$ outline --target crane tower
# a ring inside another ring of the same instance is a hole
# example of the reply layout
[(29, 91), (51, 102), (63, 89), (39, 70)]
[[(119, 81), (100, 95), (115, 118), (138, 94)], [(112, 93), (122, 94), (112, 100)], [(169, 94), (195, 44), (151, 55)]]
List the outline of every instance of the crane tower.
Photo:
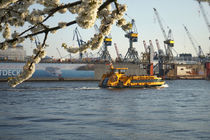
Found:
[[(111, 46), (112, 44), (112, 39), (110, 34), (109, 36), (105, 36), (103, 44), (102, 52), (100, 53), (99, 51), (100, 55), (100, 58), (101, 60), (110, 61), (112, 60), (111, 56), (108, 50), (108, 46)], [(99, 29), (97, 25), (95, 23), (94, 27), (97, 32), (99, 32)]]
[[(73, 41), (75, 38), (75, 36), (79, 47), (84, 44), (85, 44), (85, 41), (83, 41), (81, 36), (77, 27), (76, 27), (74, 31), (73, 37)], [(79, 55), (80, 60), (83, 58), (83, 54), (80, 50)]]
[(132, 29), (128, 31), (125, 35), (125, 37), (129, 39), (129, 47), (127, 52), (124, 58), (124, 61), (129, 61), (138, 62), (139, 60), (138, 52), (136, 50), (133, 46), (133, 43), (138, 41), (138, 36), (137, 29), (135, 24), (135, 20), (133, 18), (131, 22), (132, 28)]

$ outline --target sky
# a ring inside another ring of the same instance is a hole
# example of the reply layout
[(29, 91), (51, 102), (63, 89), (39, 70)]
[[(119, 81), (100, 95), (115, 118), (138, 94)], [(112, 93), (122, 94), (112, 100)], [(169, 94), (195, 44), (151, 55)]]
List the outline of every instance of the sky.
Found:
[[(164, 49), (163, 44), (164, 38), (161, 30), (153, 10), (153, 8), (156, 8), (160, 16), (161, 20), (166, 32), (168, 32), (168, 26), (172, 31), (173, 36), (175, 43), (174, 48), (178, 54), (183, 53), (191, 53), (196, 56), (196, 54), (188, 38), (184, 29), (183, 24), (186, 26), (194, 38), (201, 46), (205, 54), (210, 52), (210, 40), (207, 39), (210, 35), (208, 31), (207, 26), (201, 13), (198, 3), (194, 0), (119, 0), (119, 2), (127, 5), (128, 7), (125, 18), (129, 21), (134, 18), (139, 35), (138, 38), (138, 42), (134, 42), (134, 46), (140, 55), (144, 51), (143, 40), (145, 40), (149, 46), (149, 40), (152, 40), (155, 50), (156, 50), (155, 38), (159, 40), (161, 48)], [(64, 42), (68, 45), (73, 45), (77, 46), (76, 40), (73, 40), (73, 30), (78, 26), (74, 25), (56, 32), (56, 34), (50, 34), (48, 37), (47, 43), (49, 46), (47, 49), (47, 55), (51, 57), (52, 56), (55, 58), (60, 58), (58, 51), (61, 53), (61, 57), (65, 58), (69, 58), (69, 53), (64, 50), (60, 45)], [(123, 56), (125, 55), (128, 49), (129, 45), (128, 39), (124, 37), (125, 33), (122, 29), (114, 25), (111, 34), (113, 42), (117, 44), (119, 52)], [(62, 14), (56, 14), (48, 23), (52, 25), (57, 25), (58, 20), (63, 21), (71, 21), (75, 19), (75, 16), (70, 14), (60, 15)], [(82, 29), (78, 27), (83, 40), (86, 41), (90, 39), (96, 31), (92, 28), (87, 30)], [(35, 44), (30, 42), (31, 41), (26, 41), (23, 45), (28, 55), (32, 55), (32, 50), (35, 46)], [(210, 6), (206, 3), (201, 3), (204, 7), (206, 14), (210, 22)], [(108, 49), (113, 59), (116, 57), (116, 52), (113, 45), (107, 48)], [(90, 52), (96, 57), (98, 50), (94, 51), (88, 50)], [(71, 55), (76, 58), (78, 54)], [(175, 51), (173, 55), (177, 55)], [(60, 1), (67, 2), (67, 0)], [(39, 36), (40, 39), (44, 37)]]

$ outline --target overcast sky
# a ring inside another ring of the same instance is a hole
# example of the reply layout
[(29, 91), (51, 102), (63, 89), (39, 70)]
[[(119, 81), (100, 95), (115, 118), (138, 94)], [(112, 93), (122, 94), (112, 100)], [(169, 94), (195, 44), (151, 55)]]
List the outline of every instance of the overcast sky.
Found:
[[(203, 49), (204, 53), (208, 53), (210, 50), (210, 40), (208, 40), (210, 33), (209, 33), (203, 17), (200, 11), (198, 3), (194, 0), (120, 0), (118, 2), (127, 4), (128, 8), (127, 13), (129, 17), (125, 16), (128, 21), (132, 18), (136, 20), (136, 25), (139, 35), (139, 39), (137, 43), (134, 43), (134, 46), (140, 54), (144, 51), (143, 40), (146, 40), (147, 44), (149, 44), (149, 40), (152, 40), (156, 50), (155, 39), (158, 39), (163, 50), (163, 43), (164, 39), (155, 15), (153, 9), (156, 8), (159, 13), (161, 20), (167, 33), (168, 27), (172, 29), (173, 37), (175, 41), (174, 49), (179, 53), (191, 53), (195, 56), (195, 52), (189, 40), (183, 27), (183, 24), (187, 26), (188, 29), (193, 36)], [(58, 58), (59, 54), (56, 48), (58, 48), (62, 55), (62, 57), (69, 55), (61, 46), (63, 41), (69, 45), (77, 45), (75, 40), (73, 42), (73, 31), (76, 26), (72, 26), (67, 28), (49, 36), (47, 42), (50, 45), (47, 49), (48, 56), (53, 56)], [(117, 27), (112, 27), (112, 33), (113, 43), (117, 43), (118, 48), (120, 53), (124, 56), (128, 49), (129, 44), (128, 39), (124, 37), (125, 32)], [(48, 22), (51, 24), (55, 24), (57, 20), (71, 21), (75, 17), (69, 14), (62, 15), (58, 14), (60, 15), (55, 15), (53, 19)], [(87, 41), (95, 32), (94, 28), (88, 30), (84, 30), (79, 28), (81, 34), (84, 41)], [(27, 41), (23, 44), (26, 49), (29, 56), (35, 45), (29, 41)], [(210, 21), (210, 6), (206, 3), (202, 3), (205, 9), (208, 18)], [(113, 58), (117, 56), (113, 45), (108, 48)], [(97, 50), (92, 53), (95, 54), (99, 51)], [(65, 0), (62, 1), (65, 2)], [(41, 36), (38, 37), (41, 38)]]

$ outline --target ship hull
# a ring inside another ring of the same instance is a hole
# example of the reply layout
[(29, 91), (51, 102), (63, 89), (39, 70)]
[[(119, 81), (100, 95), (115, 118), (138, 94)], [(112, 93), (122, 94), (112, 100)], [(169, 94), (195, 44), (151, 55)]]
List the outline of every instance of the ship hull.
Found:
[[(94, 64), (78, 64), (60, 63), (40, 63), (36, 65), (36, 70), (35, 72), (29, 80), (94, 80)], [(6, 80), (10, 77), (14, 77), (18, 75), (21, 72), (24, 65), (24, 63), (0, 63), (0, 81), (2, 81)]]

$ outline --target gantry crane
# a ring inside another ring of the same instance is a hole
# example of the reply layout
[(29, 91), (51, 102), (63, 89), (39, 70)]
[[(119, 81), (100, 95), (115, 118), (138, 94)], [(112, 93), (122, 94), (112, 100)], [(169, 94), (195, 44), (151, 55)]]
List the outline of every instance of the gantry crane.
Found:
[[(73, 41), (75, 38), (75, 36), (79, 47), (84, 44), (85, 44), (85, 41), (83, 41), (81, 36), (77, 27), (76, 27), (73, 33)], [(83, 57), (83, 54), (80, 50), (79, 55), (80, 61)]]
[(191, 34), (185, 25), (183, 25), (189, 39), (196, 53), (196, 54), (201, 61), (204, 57), (205, 57), (203, 52), (201, 46), (199, 46), (197, 47), (194, 42), (193, 38)]
[(137, 29), (135, 24), (135, 20), (133, 18), (131, 21), (132, 28), (128, 31), (126, 32), (125, 37), (129, 39), (129, 47), (127, 52), (124, 58), (124, 61), (127, 61), (138, 62), (139, 60), (138, 52), (136, 50), (133, 46), (134, 41), (135, 42), (138, 42), (138, 34)]
[(171, 61), (173, 58), (172, 47), (174, 47), (174, 40), (172, 38), (172, 33), (171, 29), (169, 29), (168, 36), (167, 35), (165, 30), (160, 19), (160, 17), (157, 10), (154, 8), (153, 7), (154, 11), (154, 12), (156, 16), (162, 32), (165, 40), (164, 43), (164, 44), (168, 45), (166, 47), (166, 57), (167, 55), (166, 59), (168, 59), (165, 61)]
[[(201, 12), (203, 16), (207, 26), (209, 32), (210, 34), (210, 22), (209, 22), (204, 9), (202, 3), (201, 5), (201, 1), (198, 1), (200, 9), (201, 9)], [(210, 37), (209, 35), (209, 39), (210, 41)]]
[(160, 45), (158, 39), (154, 40), (156, 41), (156, 45), (158, 50), (158, 63), (159, 71), (158, 76), (162, 76), (160, 77), (164, 76), (164, 71), (163, 67), (164, 59), (164, 53), (162, 49), (161, 50)]
[[(111, 56), (108, 50), (108, 46), (111, 46), (112, 44), (112, 38), (110, 34), (107, 36), (105, 36), (103, 44), (103, 48), (102, 48), (100, 53), (99, 51), (100, 58), (101, 60), (110, 61), (112, 60)], [(98, 31), (99, 33), (99, 29), (97, 25), (95, 23), (94, 27), (97, 33)]]

